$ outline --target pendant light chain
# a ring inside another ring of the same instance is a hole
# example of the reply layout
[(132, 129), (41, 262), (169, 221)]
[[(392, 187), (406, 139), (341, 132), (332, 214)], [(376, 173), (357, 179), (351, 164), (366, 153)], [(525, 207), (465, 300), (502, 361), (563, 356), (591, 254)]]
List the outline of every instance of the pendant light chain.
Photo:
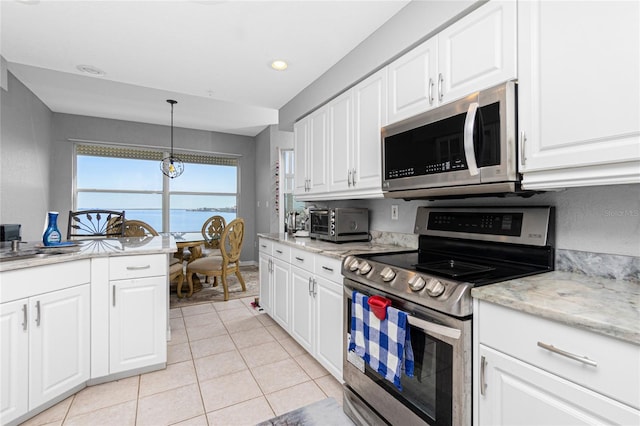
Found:
[(184, 169), (184, 164), (178, 157), (174, 156), (173, 150), (174, 128), (174, 106), (178, 102), (170, 99), (166, 101), (171, 105), (171, 133), (170, 138), (171, 146), (170, 151), (170, 156), (163, 159), (160, 165), (162, 172), (167, 176), (172, 179), (181, 175)]

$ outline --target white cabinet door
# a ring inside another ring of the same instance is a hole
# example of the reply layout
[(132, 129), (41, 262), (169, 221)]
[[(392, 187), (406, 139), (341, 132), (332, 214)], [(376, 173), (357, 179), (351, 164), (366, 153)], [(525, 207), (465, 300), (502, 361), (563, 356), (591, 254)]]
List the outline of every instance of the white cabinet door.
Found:
[(625, 405), (563, 379), (480, 344), (479, 358), (484, 365), (484, 375), (480, 371), (480, 386), (485, 385), (483, 392), (479, 396), (478, 425), (534, 425), (538, 426), (575, 425), (623, 425), (640, 424), (640, 412)]
[(399, 58), (388, 66), (389, 91), (388, 106), (388, 117), (390, 124), (428, 110), (437, 104), (437, 37), (434, 37)]
[(259, 300), (260, 306), (264, 309), (266, 313), (271, 314), (272, 312), (271, 308), (272, 286), (272, 276), (271, 272), (272, 266), (271, 256), (265, 253), (259, 253), (259, 289), (260, 287)]
[(0, 346), (1, 350), (0, 367), (0, 424), (6, 424), (12, 420), (28, 412), (29, 389), (28, 385), (29, 375), (28, 367), (29, 351), (29, 339), (28, 298), (0, 304)]
[(111, 281), (110, 308), (110, 374), (162, 363), (166, 362), (166, 343), (165, 328), (167, 311), (166, 306), (166, 276), (158, 276), (126, 280)]
[(329, 136), (328, 140), (329, 144), (329, 165), (328, 169), (329, 181), (328, 190), (333, 192), (347, 190), (351, 187), (352, 177), (352, 142), (353, 136), (352, 115), (353, 93), (350, 89), (328, 104)]
[(292, 314), (291, 327), (291, 334), (305, 350), (311, 353), (314, 351), (313, 343), (314, 329), (314, 301), (312, 292), (313, 278), (313, 274), (305, 270), (292, 266), (291, 269), (291, 310)]
[(29, 329), (29, 407), (34, 408), (83, 383), (90, 377), (90, 296), (89, 285), (87, 284), (29, 298), (30, 310)]
[(381, 128), (387, 124), (387, 69), (385, 68), (356, 86), (353, 91), (354, 106), (353, 111), (353, 145), (351, 157), (352, 161), (352, 193), (359, 197), (364, 195), (368, 197), (382, 196), (381, 181)]
[(307, 161), (309, 146), (309, 118), (307, 117), (299, 121), (294, 124), (294, 156), (295, 164), (294, 187), (294, 193), (297, 197), (304, 196), (308, 188), (308, 176)]
[(289, 275), (290, 269), (290, 265), (283, 261), (277, 259), (273, 259), (272, 268), (273, 291), (272, 308), (272, 318), (278, 322), (281, 327), (288, 331), (290, 330), (290, 279)]
[(528, 189), (546, 189), (578, 186), (632, 183), (640, 183), (640, 38), (637, 31), (640, 26), (640, 3), (636, 1), (601, 1), (585, 2), (527, 1), (518, 3), (519, 25), (518, 49), (519, 65), (519, 124), (522, 156), (523, 186)]
[(344, 341), (343, 328), (343, 289), (342, 285), (325, 279), (320, 277), (316, 277), (313, 291), (315, 300), (315, 315), (316, 335), (315, 354), (318, 361), (337, 378), (341, 380), (342, 376), (343, 350)]
[(327, 133), (328, 125), (328, 109), (323, 107), (311, 114), (309, 118), (309, 147), (307, 161), (307, 166), (309, 181), (308, 186), (310, 194), (326, 192), (328, 187), (327, 155), (328, 143), (328, 137)]
[(445, 29), (438, 34), (438, 94), (440, 102), (448, 102), (461, 98), (479, 90), (491, 87), (505, 81), (517, 78), (517, 55), (516, 51), (517, 31), (517, 3), (513, 1), (490, 1)]

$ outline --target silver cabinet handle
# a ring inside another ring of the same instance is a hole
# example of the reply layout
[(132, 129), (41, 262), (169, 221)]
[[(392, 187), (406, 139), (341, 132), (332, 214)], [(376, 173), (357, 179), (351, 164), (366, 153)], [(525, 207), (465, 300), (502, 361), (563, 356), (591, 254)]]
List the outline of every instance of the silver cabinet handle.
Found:
[(313, 278), (309, 277), (308, 282), (308, 291), (309, 295), (310, 295), (314, 294), (311, 292), (313, 291), (312, 288), (312, 279)]
[(262, 249), (263, 248), (266, 248), (267, 246), (268, 245), (261, 244)]
[(112, 306), (115, 307), (116, 305), (116, 287), (114, 284), (112, 287)]
[(520, 141), (521, 141), (519, 149), (520, 149), (520, 161), (521, 165), (525, 165), (526, 161), (525, 146), (527, 138), (526, 137), (526, 133), (523, 131), (521, 131), (520, 136)]
[(432, 105), (433, 105), (434, 98), (433, 97), (433, 89), (434, 83), (432, 78), (429, 78), (429, 82), (428, 83), (429, 87), (428, 92), (428, 96), (429, 104)]
[(485, 395), (485, 391), (487, 386), (486, 381), (486, 368), (487, 364), (485, 356), (481, 356), (480, 375), (480, 393), (483, 397)]
[(305, 259), (300, 257), (297, 257), (296, 255), (295, 259), (301, 262), (304, 262)]
[(40, 326), (41, 318), (41, 310), (40, 303), (39, 299), (36, 303), (36, 325), (39, 326)]
[(352, 184), (352, 171), (350, 168), (348, 171), (348, 186), (350, 187)]
[(352, 186), (354, 186), (355, 188), (356, 182), (356, 169), (354, 168), (352, 172)]
[(315, 298), (317, 294), (317, 282), (315, 278), (313, 278), (312, 283), (312, 293)]
[(129, 270), (139, 270), (150, 269), (151, 267), (151, 265), (142, 265), (138, 266), (127, 266), (126, 269)]
[(334, 272), (335, 271), (331, 268), (324, 266), (322, 266), (322, 270), (323, 269), (330, 272)]
[(548, 344), (538, 341), (537, 346), (549, 351), (563, 356), (590, 366), (597, 367), (597, 362), (591, 360), (585, 356), (581, 356), (557, 348), (552, 345)]
[(279, 254), (283, 254), (283, 251), (281, 250), (277, 250), (275, 251)]
[(443, 77), (442, 73), (439, 73), (438, 81), (438, 85), (439, 101), (442, 101), (443, 97)]
[(22, 308), (23, 312), (23, 320), (22, 327), (24, 331), (26, 331), (28, 326), (28, 316), (27, 311), (28, 309), (27, 304), (24, 304)]

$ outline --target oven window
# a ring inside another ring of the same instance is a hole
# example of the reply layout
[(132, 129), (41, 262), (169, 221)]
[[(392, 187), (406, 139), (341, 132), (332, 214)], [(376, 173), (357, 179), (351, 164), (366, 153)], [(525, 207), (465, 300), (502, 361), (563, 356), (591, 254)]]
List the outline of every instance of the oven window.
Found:
[(329, 234), (329, 214), (315, 214), (311, 213), (311, 232), (325, 235)]
[(366, 364), (365, 373), (406, 406), (423, 419), (433, 425), (450, 425), (452, 409), (452, 365), (453, 349), (450, 345), (428, 335), (421, 330), (411, 326), (411, 339), (414, 355), (414, 377), (409, 377), (403, 374), (401, 378), (402, 390), (401, 392), (391, 383), (386, 380)]

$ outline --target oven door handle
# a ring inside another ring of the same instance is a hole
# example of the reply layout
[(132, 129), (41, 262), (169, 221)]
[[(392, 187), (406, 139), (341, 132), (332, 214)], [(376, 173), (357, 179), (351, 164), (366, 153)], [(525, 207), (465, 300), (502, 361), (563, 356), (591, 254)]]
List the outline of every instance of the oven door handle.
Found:
[(465, 120), (464, 131), (464, 152), (468, 170), (470, 175), (474, 176), (479, 174), (475, 154), (473, 135), (473, 131), (475, 126), (475, 120), (477, 111), (479, 106), (477, 102), (472, 102), (469, 106)]
[[(443, 337), (456, 340), (460, 339), (462, 332), (458, 329), (449, 327), (439, 324), (420, 319), (414, 316), (407, 314), (409, 324), (421, 330), (429, 335), (436, 337)], [(350, 303), (352, 303), (351, 299), (353, 290), (344, 286), (343, 290)]]
[(408, 315), (408, 320), (409, 324), (420, 329), (427, 334), (432, 336), (437, 335), (446, 337), (457, 340), (461, 338), (461, 330), (426, 321), (413, 316)]

